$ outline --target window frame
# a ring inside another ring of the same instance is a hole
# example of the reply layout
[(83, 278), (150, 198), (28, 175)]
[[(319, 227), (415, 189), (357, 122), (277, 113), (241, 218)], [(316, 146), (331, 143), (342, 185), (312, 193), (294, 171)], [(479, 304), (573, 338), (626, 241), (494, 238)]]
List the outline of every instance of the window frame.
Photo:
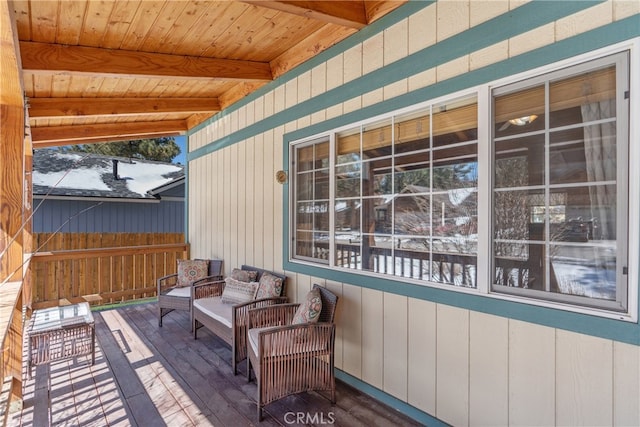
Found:
[[(400, 286), (404, 283), (485, 297), (575, 313), (630, 322), (638, 322), (638, 278), (640, 247), (640, 168), (629, 168), (626, 175), (627, 185), (627, 212), (625, 220), (628, 232), (626, 248), (627, 254), (627, 308), (625, 312), (613, 311), (607, 308), (595, 307), (494, 292), (491, 288), (494, 274), (492, 263), (493, 258), (492, 233), (493, 226), (492, 197), (492, 121), (491, 110), (493, 89), (529, 79), (534, 79), (543, 75), (582, 64), (589, 68), (593, 68), (593, 61), (615, 54), (627, 51), (629, 55), (628, 76), (629, 91), (636, 91), (640, 83), (640, 61), (639, 54), (640, 39), (634, 39), (575, 56), (543, 66), (425, 101), (407, 107), (328, 129), (310, 136), (288, 141), (289, 159), (293, 159), (297, 144), (308, 144), (323, 138), (330, 140), (330, 245), (329, 264), (324, 264), (296, 257), (294, 238), (289, 239), (288, 262), (323, 269), (332, 269), (344, 274), (347, 281), (349, 274), (371, 276), (391, 282)], [(335, 137), (339, 132), (414, 112), (432, 105), (450, 102), (465, 96), (476, 96), (478, 107), (477, 138), (478, 181), (477, 185), (478, 201), (477, 209), (478, 221), (477, 288), (466, 288), (362, 270), (337, 267), (334, 260), (335, 252), (334, 226), (335, 178)], [(636, 164), (640, 158), (640, 148), (630, 141), (636, 141), (640, 135), (640, 127), (630, 119), (627, 130), (627, 152), (630, 164)], [(292, 190), (295, 185), (289, 185), (289, 233), (295, 232), (295, 211), (292, 211), (295, 195)], [(631, 98), (628, 109), (630, 118), (640, 114), (639, 100)], [(616, 103), (621, 100), (618, 94)], [(290, 160), (289, 167), (294, 168)]]

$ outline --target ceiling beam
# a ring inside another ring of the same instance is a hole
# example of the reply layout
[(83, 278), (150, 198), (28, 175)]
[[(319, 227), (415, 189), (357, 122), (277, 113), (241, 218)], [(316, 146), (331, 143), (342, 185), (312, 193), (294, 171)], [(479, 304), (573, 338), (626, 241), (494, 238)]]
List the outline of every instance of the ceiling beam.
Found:
[(364, 3), (363, 1), (280, 1), (258, 0), (247, 0), (243, 2), (260, 7), (268, 8), (321, 21), (351, 28), (360, 29), (364, 27), (368, 24)]
[(69, 73), (97, 76), (168, 78), (254, 81), (272, 81), (270, 65), (264, 62), (210, 58), (97, 48), (21, 41), (20, 46), (23, 71), (48, 74)]
[(190, 114), (216, 112), (221, 110), (218, 98), (30, 98), (28, 102), (29, 108), (29, 117), (34, 118), (52, 118), (68, 116), (122, 116), (167, 113), (186, 113)]
[(133, 122), (126, 122), (103, 124), (92, 124), (38, 127), (31, 127), (31, 134), (34, 148), (41, 148), (49, 146), (56, 146), (124, 140), (144, 139), (165, 136), (174, 136), (188, 131), (185, 120), (169, 120), (167, 121)]

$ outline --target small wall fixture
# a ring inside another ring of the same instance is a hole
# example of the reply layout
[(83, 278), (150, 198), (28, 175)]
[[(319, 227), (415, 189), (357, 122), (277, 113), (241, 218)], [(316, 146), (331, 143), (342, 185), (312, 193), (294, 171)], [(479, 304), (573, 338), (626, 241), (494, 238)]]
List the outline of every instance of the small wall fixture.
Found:
[(276, 172), (276, 181), (280, 184), (285, 184), (287, 181), (288, 177), (286, 172), (282, 170), (280, 170)]

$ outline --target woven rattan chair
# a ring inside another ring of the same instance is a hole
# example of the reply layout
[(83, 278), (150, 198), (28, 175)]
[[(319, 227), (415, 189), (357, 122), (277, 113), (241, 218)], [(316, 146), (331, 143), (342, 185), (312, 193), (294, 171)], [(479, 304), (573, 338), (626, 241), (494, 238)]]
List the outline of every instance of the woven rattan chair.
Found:
[(190, 311), (191, 327), (193, 326), (192, 307), (191, 301), (192, 289), (194, 285), (222, 279), (222, 272), (223, 260), (209, 260), (209, 265), (208, 276), (191, 283), (191, 286), (182, 288), (176, 288), (177, 278), (178, 274), (176, 273), (162, 277), (157, 280), (158, 310), (158, 324), (162, 328), (162, 320), (165, 315), (174, 310)]
[(295, 303), (282, 304), (250, 310), (249, 315), (247, 377), (251, 380), (251, 367), (253, 367), (257, 382), (258, 389), (257, 404), (258, 418), (261, 422), (264, 406), (272, 402), (290, 395), (313, 390), (327, 392), (329, 401), (335, 403), (334, 348), (335, 338), (335, 329), (334, 318), (338, 297), (328, 290), (315, 284), (314, 288), (319, 288), (322, 301), (322, 307), (318, 323), (310, 323), (290, 325), (299, 304)]

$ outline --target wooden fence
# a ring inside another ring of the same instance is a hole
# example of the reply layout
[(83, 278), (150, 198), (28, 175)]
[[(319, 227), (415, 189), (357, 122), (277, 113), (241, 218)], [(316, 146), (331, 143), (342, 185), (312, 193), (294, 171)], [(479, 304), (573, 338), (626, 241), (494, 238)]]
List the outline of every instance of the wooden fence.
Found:
[(188, 247), (184, 242), (184, 234), (82, 233), (74, 233), (53, 235), (45, 233), (34, 235), (34, 247), (38, 249), (33, 256), (31, 264), (33, 299), (33, 309), (56, 305), (62, 302), (71, 302), (88, 301), (94, 305), (105, 304), (155, 296), (157, 278), (177, 272), (177, 259), (188, 258)]

